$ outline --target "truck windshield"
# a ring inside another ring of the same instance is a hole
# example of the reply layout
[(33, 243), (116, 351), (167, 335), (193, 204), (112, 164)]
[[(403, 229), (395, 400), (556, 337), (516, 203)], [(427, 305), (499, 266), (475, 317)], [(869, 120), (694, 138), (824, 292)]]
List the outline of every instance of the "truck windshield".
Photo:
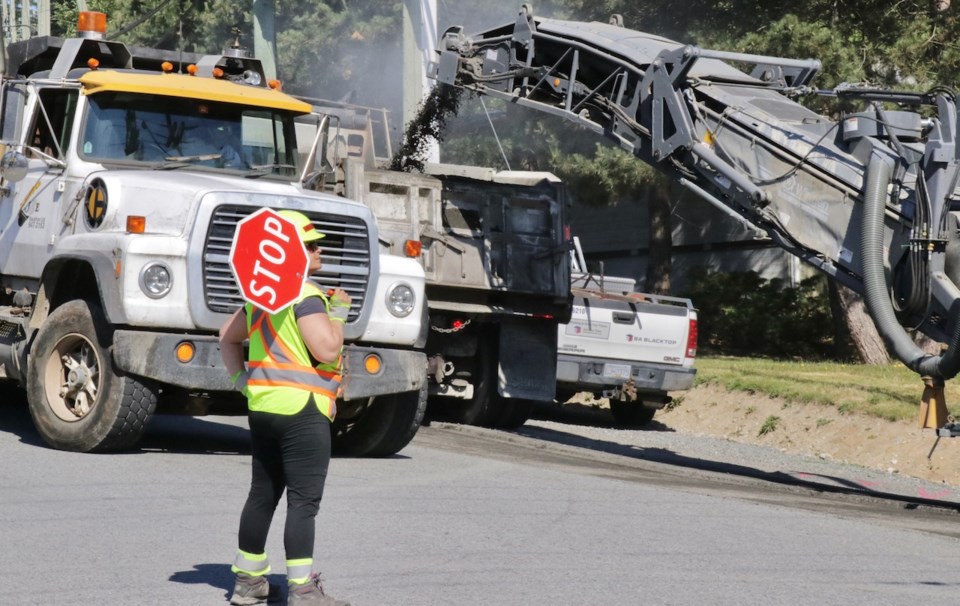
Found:
[(297, 158), (293, 115), (283, 111), (193, 99), (125, 92), (104, 92), (90, 96), (79, 152), (84, 159), (102, 162), (125, 162), (148, 163), (154, 168), (175, 168), (185, 166), (195, 166), (244, 172), (251, 175), (272, 174), (289, 177), (297, 174)]

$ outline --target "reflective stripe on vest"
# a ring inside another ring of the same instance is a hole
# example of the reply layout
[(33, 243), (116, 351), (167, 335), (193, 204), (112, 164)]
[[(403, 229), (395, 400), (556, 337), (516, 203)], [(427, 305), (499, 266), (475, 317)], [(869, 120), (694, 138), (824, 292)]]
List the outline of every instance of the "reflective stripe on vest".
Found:
[(252, 305), (247, 304), (247, 325), (250, 342), (249, 365), (249, 377), (246, 390), (250, 410), (289, 415), (300, 412), (312, 393), (320, 411), (331, 420), (336, 416), (336, 401), (342, 380), (341, 359), (335, 364), (320, 364), (311, 367), (311, 356), (301, 338), (293, 307), (309, 296), (320, 296), (329, 310), (328, 301), (312, 283), (306, 282), (297, 303), (272, 316)]

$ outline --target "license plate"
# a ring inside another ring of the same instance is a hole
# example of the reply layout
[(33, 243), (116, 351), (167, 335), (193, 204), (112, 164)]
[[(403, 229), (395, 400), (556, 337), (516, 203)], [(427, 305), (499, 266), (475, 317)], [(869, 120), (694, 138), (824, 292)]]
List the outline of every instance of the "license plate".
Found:
[(608, 378), (628, 379), (631, 374), (631, 366), (628, 364), (618, 364), (604, 363), (603, 377)]

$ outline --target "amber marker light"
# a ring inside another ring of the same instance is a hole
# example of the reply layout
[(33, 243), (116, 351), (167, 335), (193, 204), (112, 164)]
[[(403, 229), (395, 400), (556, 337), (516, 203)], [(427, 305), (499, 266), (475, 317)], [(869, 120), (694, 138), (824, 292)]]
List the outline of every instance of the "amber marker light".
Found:
[(164, 61), (161, 65), (161, 68), (164, 73), (169, 73), (173, 71), (174, 67), (172, 63), (168, 61)]
[(95, 58), (89, 58), (87, 61), (87, 66), (92, 70), (96, 70), (99, 66), (100, 65), (99, 61)]
[(107, 18), (106, 13), (89, 11), (84, 11), (79, 13), (77, 26), (78, 32), (82, 33), (87, 32), (92, 33), (105, 34), (107, 29)]
[(382, 362), (379, 356), (374, 354), (368, 354), (364, 360), (364, 367), (367, 372), (372, 375), (380, 374), (379, 373), (382, 367)]
[(221, 68), (217, 67), (216, 67), (212, 69), (212, 74), (214, 78), (220, 79), (224, 77), (224, 72)]
[(141, 234), (145, 232), (146, 220), (144, 216), (128, 216), (126, 222), (126, 229), (128, 233), (136, 233)]
[(188, 341), (183, 341), (178, 344), (175, 350), (175, 354), (178, 361), (182, 363), (188, 363), (194, 358), (196, 351), (194, 345)]
[(189, 64), (186, 69), (187, 73), (191, 75), (196, 75), (196, 74), (198, 70), (197, 66), (194, 64)]
[(416, 258), (420, 256), (422, 252), (422, 243), (417, 240), (406, 240), (404, 243), (404, 253), (407, 257)]
[(558, 78), (555, 78), (553, 81), (554, 87), (559, 87), (561, 82), (562, 81)]
[(267, 84), (270, 89), (278, 91), (282, 91), (282, 83), (278, 80), (273, 79), (275, 80), (269, 80)]

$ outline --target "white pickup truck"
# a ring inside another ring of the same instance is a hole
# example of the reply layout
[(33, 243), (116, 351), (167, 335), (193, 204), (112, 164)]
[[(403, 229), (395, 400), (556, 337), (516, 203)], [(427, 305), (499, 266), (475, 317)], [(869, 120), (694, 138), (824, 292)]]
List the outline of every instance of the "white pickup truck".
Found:
[[(634, 280), (575, 271), (572, 275), (573, 312), (570, 321), (558, 327), (557, 401), (564, 402), (580, 392), (590, 392), (596, 397), (608, 398), (615, 421), (621, 426), (641, 426), (650, 422), (657, 411), (672, 400), (669, 392), (687, 390), (693, 386), (696, 371), (694, 367), (697, 336), (697, 313), (689, 299), (637, 293)], [(582, 257), (574, 263), (583, 268)]]

